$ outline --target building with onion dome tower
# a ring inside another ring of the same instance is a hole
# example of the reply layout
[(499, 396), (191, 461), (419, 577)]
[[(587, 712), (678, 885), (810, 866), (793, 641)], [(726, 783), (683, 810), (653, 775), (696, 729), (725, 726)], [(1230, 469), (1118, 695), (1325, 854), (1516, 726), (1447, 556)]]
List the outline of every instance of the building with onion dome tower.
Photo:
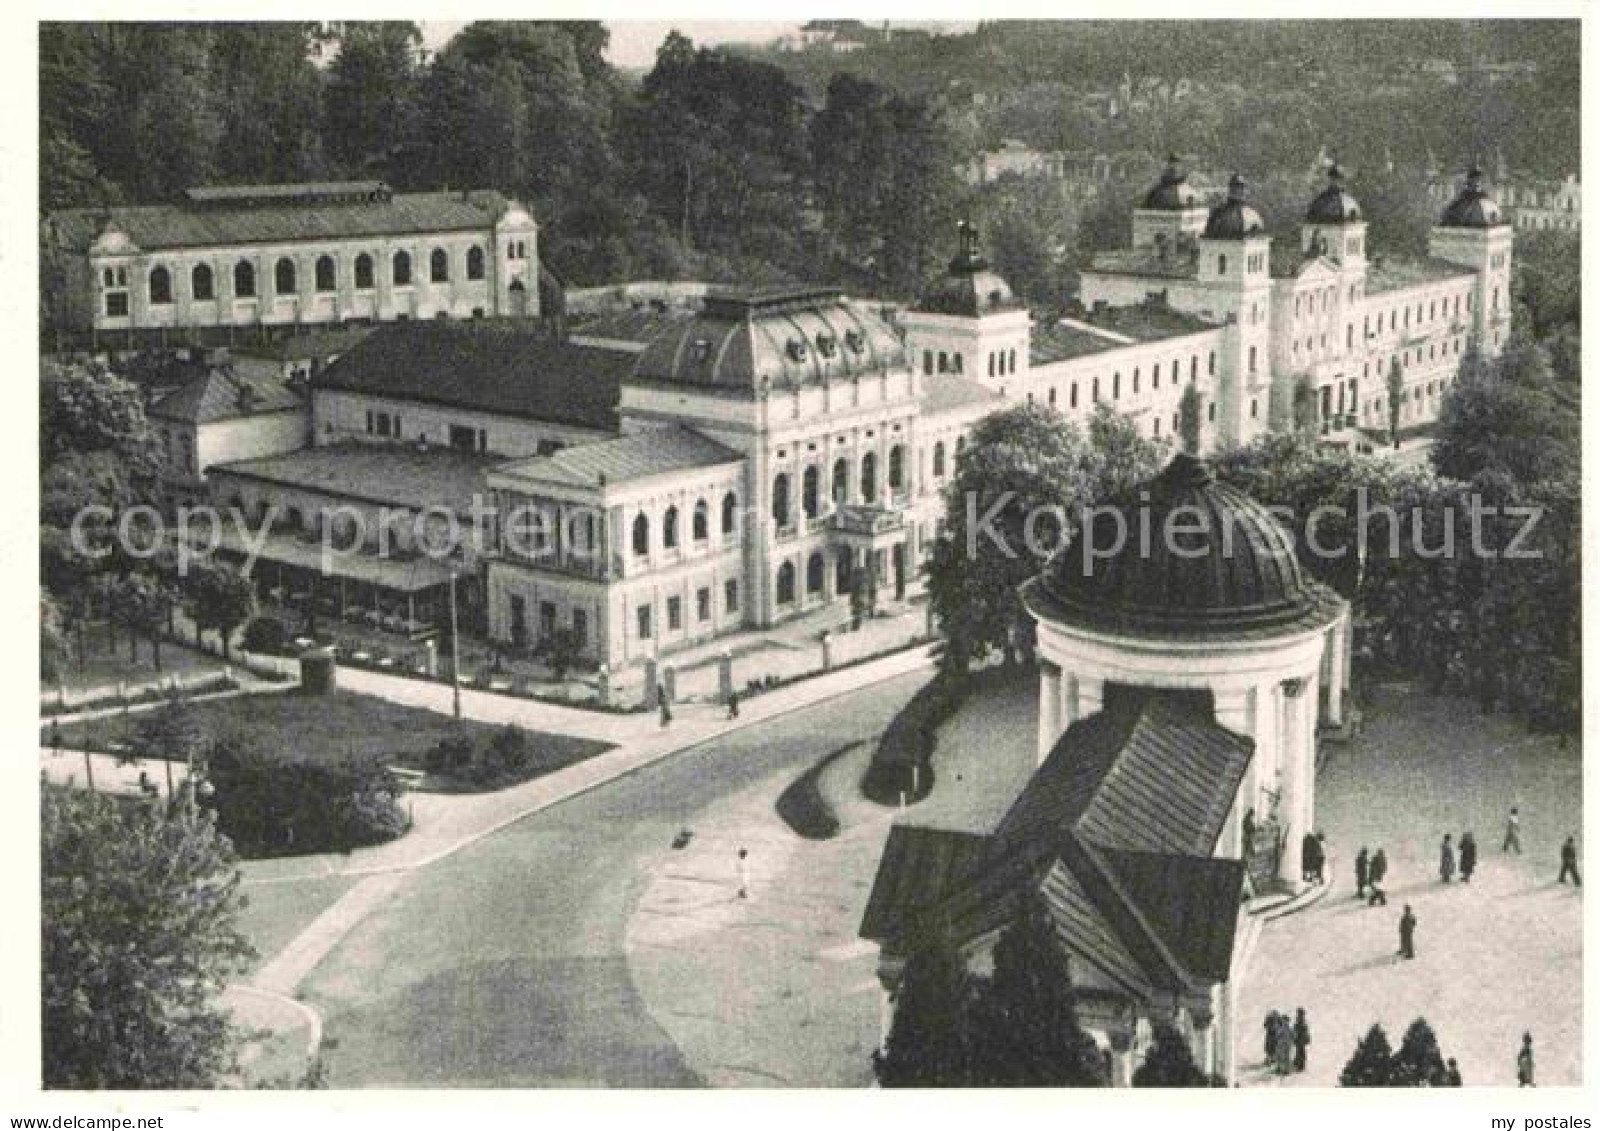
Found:
[(1042, 905), (1070, 959), (1081, 1021), (1109, 1055), (1114, 1083), (1127, 1084), (1162, 1022), (1185, 1034), (1201, 1069), (1233, 1079), (1235, 934), (1253, 896), (1302, 887), (1300, 839), (1314, 828), (1316, 731), (1319, 721), (1338, 722), (1347, 675), (1349, 614), (1347, 602), (1302, 573), (1289, 534), (1260, 503), (1217, 481), (1198, 459), (1182, 454), (1124, 505), (1103, 509), (1022, 593), (1037, 626), (1039, 667), (1038, 764), (1010, 807), (988, 829), (953, 831), (947, 815), (901, 819), (890, 833), (860, 931), (880, 945), (880, 976), (892, 1002), (906, 958), (934, 931), (978, 965), (1025, 900)]

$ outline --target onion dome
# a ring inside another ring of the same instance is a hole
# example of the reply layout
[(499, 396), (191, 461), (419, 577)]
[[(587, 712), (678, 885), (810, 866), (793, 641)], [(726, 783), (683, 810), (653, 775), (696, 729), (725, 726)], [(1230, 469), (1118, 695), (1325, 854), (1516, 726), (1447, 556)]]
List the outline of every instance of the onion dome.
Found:
[(1187, 182), (1187, 172), (1180, 167), (1178, 159), (1175, 155), (1169, 155), (1166, 165), (1158, 181), (1147, 193), (1143, 199), (1141, 207), (1148, 210), (1181, 211), (1201, 206), (1200, 194)]
[(917, 312), (972, 317), (993, 313), (1022, 309), (1024, 304), (1016, 298), (1008, 283), (998, 274), (990, 269), (986, 259), (979, 252), (976, 226), (963, 219), (958, 225), (960, 244), (957, 255), (949, 262), (947, 275), (936, 287), (920, 299), (914, 308)]
[(1342, 170), (1335, 164), (1328, 169), (1329, 186), (1313, 199), (1306, 214), (1306, 222), (1314, 224), (1333, 225), (1358, 222), (1363, 218), (1359, 203), (1345, 189)]
[(1068, 546), (1024, 592), (1031, 611), (1049, 621), (1134, 636), (1169, 638), (1251, 638), (1288, 634), (1325, 625), (1338, 615), (1343, 601), (1331, 590), (1302, 574), (1290, 534), (1264, 506), (1237, 488), (1218, 483), (1204, 462), (1180, 453), (1128, 503), (1096, 509)]
[(1259, 212), (1246, 202), (1246, 184), (1236, 173), (1229, 181), (1227, 200), (1210, 212), (1203, 235), (1207, 239), (1238, 239), (1265, 234), (1265, 227)]
[(1440, 219), (1439, 227), (1486, 228), (1500, 226), (1504, 223), (1499, 206), (1487, 193), (1482, 185), (1483, 173), (1479, 168), (1474, 167), (1468, 172), (1466, 181), (1456, 197), (1445, 210)]

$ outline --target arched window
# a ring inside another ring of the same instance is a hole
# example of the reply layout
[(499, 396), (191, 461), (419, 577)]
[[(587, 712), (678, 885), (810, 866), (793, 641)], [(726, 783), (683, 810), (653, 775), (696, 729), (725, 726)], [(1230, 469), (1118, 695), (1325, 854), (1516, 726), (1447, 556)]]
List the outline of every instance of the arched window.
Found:
[(802, 508), (807, 518), (816, 518), (820, 512), (819, 483), (819, 474), (816, 466), (812, 465), (805, 468), (802, 478)]
[(173, 303), (170, 271), (165, 266), (157, 266), (149, 272), (149, 300), (152, 305), (161, 305)]
[(705, 500), (701, 499), (696, 502), (693, 513), (692, 524), (692, 539), (696, 542), (705, 542), (709, 536), (709, 508)]
[(248, 261), (241, 260), (234, 266), (234, 292), (236, 297), (247, 298), (252, 298), (256, 296), (256, 285), (255, 270), (253, 264)]
[(675, 549), (678, 545), (678, 535), (679, 515), (676, 507), (669, 507), (665, 513), (663, 521), (663, 547), (667, 549)]
[(945, 446), (942, 440), (934, 444), (932, 459), (932, 474), (936, 477), (943, 477), (945, 473)]
[(839, 594), (849, 593), (852, 589), (852, 560), (848, 551), (839, 551), (835, 559), (835, 592)]
[(904, 474), (904, 450), (903, 445), (896, 444), (890, 448), (888, 463), (888, 484), (891, 491), (900, 491), (905, 487)]
[(772, 498), (772, 517), (779, 528), (783, 528), (788, 525), (790, 518), (790, 486), (788, 474), (780, 472), (773, 481)]
[(1007, 351), (1007, 358), (1006, 367), (1008, 375), (1016, 372), (1016, 352), (1014, 348)]
[(296, 271), (295, 264), (288, 257), (278, 259), (275, 267), (274, 276), (274, 284), (275, 294), (280, 296), (295, 294), (297, 290)]
[(934, 370), (933, 351), (924, 349), (923, 358), (923, 370), (925, 375), (931, 375)]
[(467, 278), (474, 281), (483, 279), (485, 272), (485, 262), (484, 253), (481, 247), (475, 245), (468, 249), (467, 258)]
[(957, 374), (963, 374), (963, 355), (959, 353), (953, 354), (953, 371)]
[(412, 286), (412, 261), (409, 251), (401, 250), (395, 253), (392, 264), (392, 282), (395, 287)]
[(730, 491), (724, 497), (722, 504), (721, 528), (723, 535), (730, 535), (735, 532), (738, 503), (736, 495)]
[(643, 556), (649, 554), (650, 532), (650, 525), (647, 515), (639, 514), (634, 520), (632, 532), (632, 544), (634, 555)]
[(435, 248), (430, 254), (430, 278), (433, 283), (449, 282), (449, 260), (448, 253), (442, 248)]
[(778, 569), (776, 579), (776, 602), (781, 605), (793, 603), (795, 599), (795, 569), (792, 562), (784, 562)]
[(860, 494), (863, 502), (870, 504), (876, 502), (876, 453), (869, 452), (862, 456), (860, 478)]
[(1226, 255), (1219, 255), (1217, 262), (1217, 270), (1219, 275), (1226, 274), (1227, 270), (1227, 259)]
[(320, 293), (326, 293), (334, 291), (336, 287), (336, 264), (331, 256), (323, 255), (316, 260), (315, 267), (315, 290)]
[(831, 495), (835, 505), (843, 505), (848, 500), (848, 477), (849, 465), (847, 459), (839, 458), (834, 463), (831, 479)]
[(374, 286), (374, 265), (372, 257), (366, 253), (361, 253), (356, 258), (354, 264), (354, 285), (357, 290), (372, 290)]
[(212, 268), (207, 264), (202, 263), (195, 266), (191, 273), (191, 296), (196, 301), (210, 301), (215, 298), (214, 287), (214, 278)]
[(1257, 366), (1257, 349), (1254, 345), (1249, 348), (1248, 361), (1248, 372), (1255, 373)]
[(996, 357), (995, 353), (991, 351), (987, 357), (987, 362), (988, 376), (992, 378), (996, 375)]
[(807, 595), (818, 595), (822, 593), (824, 585), (825, 564), (822, 552), (814, 552), (808, 560), (806, 574), (806, 589)]

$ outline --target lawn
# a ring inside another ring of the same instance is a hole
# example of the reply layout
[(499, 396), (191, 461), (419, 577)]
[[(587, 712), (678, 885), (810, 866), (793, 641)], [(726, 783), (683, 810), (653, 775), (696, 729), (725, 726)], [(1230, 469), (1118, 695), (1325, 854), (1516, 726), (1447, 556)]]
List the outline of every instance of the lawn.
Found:
[[(482, 748), (500, 728), (345, 691), (319, 697), (289, 690), (191, 702), (190, 710), (207, 739), (234, 735), (259, 751), (286, 757), (311, 755), (330, 761), (376, 756), (383, 762), (421, 771), (427, 752), (448, 736), (464, 737), (475, 748)], [(132, 747), (142, 713), (113, 715), (62, 726), (61, 746), (75, 750), (110, 751), (118, 745)], [(525, 732), (532, 754), (523, 781), (583, 760), (610, 748), (607, 744), (570, 736), (533, 731)], [(430, 778), (422, 788), (461, 791), (464, 783)]]

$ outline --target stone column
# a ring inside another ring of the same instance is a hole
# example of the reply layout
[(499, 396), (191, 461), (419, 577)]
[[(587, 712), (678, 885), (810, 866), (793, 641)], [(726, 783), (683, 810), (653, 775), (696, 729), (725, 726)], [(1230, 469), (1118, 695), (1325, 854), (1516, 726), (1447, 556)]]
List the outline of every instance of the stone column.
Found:
[(733, 692), (733, 659), (730, 652), (724, 651), (719, 658), (718, 666), (719, 699), (727, 703)]
[(1307, 731), (1311, 721), (1308, 717), (1307, 703), (1316, 694), (1313, 681), (1303, 678), (1285, 681), (1281, 686), (1283, 699), (1283, 733), (1281, 737), (1281, 771), (1278, 813), (1285, 839), (1280, 868), (1280, 877), (1297, 891), (1302, 884), (1302, 866), (1301, 841), (1308, 829), (1304, 796), (1309, 787), (1308, 781), (1310, 754)]
[(1038, 762), (1043, 763), (1062, 731), (1062, 673), (1059, 667), (1052, 662), (1041, 659), (1039, 663), (1039, 710), (1037, 743), (1038, 747)]

